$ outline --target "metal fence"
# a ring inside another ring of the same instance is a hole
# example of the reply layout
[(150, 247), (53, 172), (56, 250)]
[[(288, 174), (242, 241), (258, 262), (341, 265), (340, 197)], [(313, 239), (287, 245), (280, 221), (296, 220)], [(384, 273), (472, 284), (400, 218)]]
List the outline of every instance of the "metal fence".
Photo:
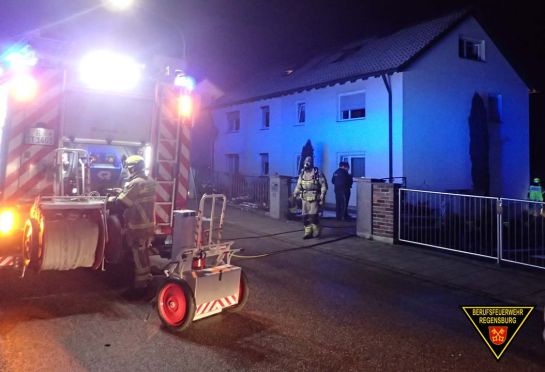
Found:
[(545, 268), (545, 221), (543, 210), (543, 203), (520, 200), (406, 189), (399, 189), (398, 237), (400, 241), (448, 250), (541, 268)]
[(238, 174), (215, 172), (212, 177), (211, 186), (215, 192), (224, 193), (230, 201), (235, 203), (244, 204), (250, 207), (269, 210), (269, 176), (249, 176)]
[(512, 199), (502, 198), (500, 211), (502, 224), (501, 233), (502, 238), (501, 242), (500, 257), (501, 260), (535, 267), (545, 268), (545, 222), (544, 203)]

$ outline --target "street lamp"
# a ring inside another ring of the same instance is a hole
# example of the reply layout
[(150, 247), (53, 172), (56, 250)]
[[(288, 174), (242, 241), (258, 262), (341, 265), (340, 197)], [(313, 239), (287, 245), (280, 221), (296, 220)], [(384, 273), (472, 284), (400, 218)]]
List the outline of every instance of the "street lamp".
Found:
[(134, 0), (102, 0), (103, 4), (107, 9), (115, 11), (123, 11), (128, 9), (132, 7), (134, 3)]
[[(185, 66), (186, 60), (186, 42), (185, 37), (183, 32), (177, 23), (170, 17), (154, 10), (149, 6), (143, 10), (148, 12), (158, 19), (165, 22), (171, 26), (176, 32), (180, 39), (182, 43), (182, 60)], [(107, 9), (113, 11), (127, 11), (134, 6), (138, 5), (143, 9), (143, 2), (136, 3), (136, 0), (102, 0), (103, 6)]]

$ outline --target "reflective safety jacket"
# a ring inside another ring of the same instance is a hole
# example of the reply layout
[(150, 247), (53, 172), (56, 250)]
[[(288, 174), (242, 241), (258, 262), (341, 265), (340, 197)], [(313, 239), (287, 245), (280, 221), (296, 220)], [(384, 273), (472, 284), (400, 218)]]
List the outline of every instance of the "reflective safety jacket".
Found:
[(126, 184), (123, 190), (115, 200), (122, 203), (126, 208), (124, 212), (124, 221), (128, 232), (133, 232), (142, 236), (152, 236), (154, 231), (154, 213), (155, 191), (156, 183), (147, 177), (144, 172), (139, 172), (132, 176)]
[(303, 169), (300, 174), (294, 192), (295, 195), (301, 194), (302, 200), (308, 202), (314, 202), (320, 199), (325, 200), (325, 195), (327, 191), (328, 187), (327, 182), (323, 174), (319, 170), (319, 169), (315, 167), (308, 171)]
[(539, 185), (530, 185), (528, 194), (530, 202), (531, 201), (536, 201), (543, 202), (543, 194), (542, 187)]

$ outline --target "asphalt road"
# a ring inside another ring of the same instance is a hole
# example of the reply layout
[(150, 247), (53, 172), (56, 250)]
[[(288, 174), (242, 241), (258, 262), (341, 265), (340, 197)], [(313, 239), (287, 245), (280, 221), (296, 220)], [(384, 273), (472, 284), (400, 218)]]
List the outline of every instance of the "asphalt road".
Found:
[[(45, 272), (20, 280), (11, 272), (0, 272), (0, 371), (207, 371), (211, 370), (340, 371), (543, 371), (545, 364), (545, 346), (541, 340), (542, 322), (537, 313), (532, 314), (500, 361), (496, 361), (461, 310), (460, 305), (499, 304), (487, 299), (335, 256), (330, 249), (343, 240), (330, 244), (327, 251), (322, 247), (302, 249), (258, 259), (235, 259), (234, 263), (243, 267), (250, 282), (250, 298), (244, 310), (237, 314), (222, 314), (198, 321), (182, 334), (173, 334), (163, 330), (155, 312), (145, 321), (152, 307), (144, 303), (127, 302), (120, 296), (121, 288), (111, 283), (113, 274), (83, 270), (68, 272)], [(293, 244), (279, 235), (267, 238), (240, 240), (236, 246), (246, 248), (243, 254), (294, 248)], [(230, 225), (225, 235), (232, 237), (253, 235), (251, 231)]]

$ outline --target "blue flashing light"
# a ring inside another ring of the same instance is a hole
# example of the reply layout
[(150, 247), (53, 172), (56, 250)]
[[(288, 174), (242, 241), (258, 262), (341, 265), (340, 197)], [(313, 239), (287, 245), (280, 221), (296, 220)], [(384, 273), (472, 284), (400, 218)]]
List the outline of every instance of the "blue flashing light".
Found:
[(186, 75), (182, 75), (180, 74), (175, 77), (174, 81), (174, 85), (178, 87), (182, 88), (190, 92), (194, 90), (196, 84), (194, 79), (191, 77)]
[(23, 45), (15, 44), (9, 48), (3, 53), (0, 56), (0, 58), (5, 64), (9, 69), (13, 69), (18, 70), (23, 69), (30, 68), (36, 65), (38, 61), (35, 51), (28, 45)]

